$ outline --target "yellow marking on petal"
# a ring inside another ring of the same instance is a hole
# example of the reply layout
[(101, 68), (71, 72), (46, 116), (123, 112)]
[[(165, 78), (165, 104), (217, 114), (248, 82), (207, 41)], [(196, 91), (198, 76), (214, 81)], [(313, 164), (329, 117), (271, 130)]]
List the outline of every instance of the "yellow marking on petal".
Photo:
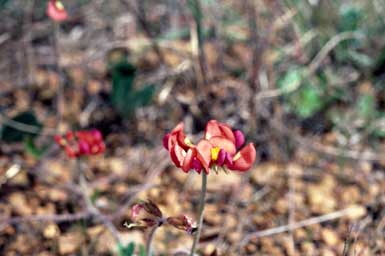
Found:
[(189, 138), (186, 137), (184, 141), (185, 144), (190, 147), (193, 147), (194, 145)]
[(240, 152), (239, 152), (233, 157), (233, 161), (234, 161), (238, 160), (241, 156)]
[(61, 1), (56, 1), (55, 4), (57, 9), (62, 10), (64, 10), (64, 6)]
[(219, 147), (215, 147), (211, 149), (211, 158), (214, 162), (215, 161), (218, 159), (219, 151), (220, 153), (220, 149)]

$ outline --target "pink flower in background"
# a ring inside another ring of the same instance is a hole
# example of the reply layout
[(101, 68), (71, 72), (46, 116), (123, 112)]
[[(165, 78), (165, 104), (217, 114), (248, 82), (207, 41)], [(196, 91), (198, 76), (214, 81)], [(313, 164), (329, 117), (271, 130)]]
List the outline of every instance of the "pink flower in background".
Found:
[(49, 17), (53, 20), (59, 22), (64, 21), (68, 18), (68, 14), (64, 7), (64, 6), (60, 0), (49, 0), (47, 4), (47, 8), (46, 12)]
[(228, 125), (219, 122), (215, 120), (212, 120), (207, 123), (203, 139), (202, 139), (195, 145), (187, 138), (183, 131), (184, 123), (179, 123), (172, 131), (164, 136), (163, 141), (164, 147), (169, 151), (170, 157), (174, 164), (185, 172), (188, 172), (193, 169), (199, 173), (203, 170), (208, 174), (210, 168), (225, 167), (231, 170), (238, 171), (246, 171), (250, 169), (256, 158), (256, 152), (253, 142), (240, 149), (245, 142), (245, 138), (242, 132), (238, 130), (233, 131)]
[(74, 132), (71, 131), (66, 133), (65, 136), (56, 135), (54, 138), (55, 142), (63, 148), (69, 157), (74, 158), (86, 155), (94, 155), (102, 153), (105, 151), (105, 146), (102, 135), (100, 131), (96, 129), (86, 130)]

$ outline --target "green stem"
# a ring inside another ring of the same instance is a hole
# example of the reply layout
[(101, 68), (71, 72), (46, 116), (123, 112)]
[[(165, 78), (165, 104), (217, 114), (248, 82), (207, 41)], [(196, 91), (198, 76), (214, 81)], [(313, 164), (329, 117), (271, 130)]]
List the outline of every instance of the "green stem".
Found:
[(147, 256), (151, 256), (152, 254), (152, 244), (154, 237), (156, 231), (158, 227), (158, 225), (154, 226), (151, 230), (148, 238), (146, 244), (146, 250)]
[(194, 256), (197, 244), (198, 244), (202, 228), (203, 220), (203, 214), (204, 210), (206, 193), (207, 187), (207, 176), (205, 172), (206, 171), (202, 171), (202, 184), (200, 197), (199, 208), (199, 215), (198, 213), (199, 219), (198, 224), (198, 228), (195, 235), (192, 247), (190, 252), (190, 256)]

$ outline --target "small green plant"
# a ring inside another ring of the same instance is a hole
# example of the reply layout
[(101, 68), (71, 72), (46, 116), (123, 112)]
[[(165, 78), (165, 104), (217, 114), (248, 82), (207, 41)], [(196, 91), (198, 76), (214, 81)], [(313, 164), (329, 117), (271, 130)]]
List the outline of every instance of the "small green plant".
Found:
[[(118, 255), (121, 256), (133, 256), (135, 251), (135, 244), (134, 242), (130, 242), (125, 246), (119, 243), (118, 246)], [(141, 246), (140, 244), (139, 249), (139, 256), (145, 256), (145, 250), (142, 244)]]
[(284, 100), (287, 104), (289, 110), (297, 115), (302, 118), (307, 118), (313, 115), (324, 107), (325, 101), (323, 98), (323, 88), (317, 84), (312, 80), (306, 78), (304, 74), (304, 70), (300, 68), (292, 68), (287, 71), (283, 78), (278, 81), (278, 88), (283, 92), (284, 96)]
[(116, 63), (112, 65), (111, 69), (112, 79), (112, 84), (111, 101), (113, 105), (120, 115), (126, 118), (132, 117), (136, 109), (143, 106), (148, 105), (151, 101), (155, 92), (155, 87), (152, 85), (144, 85), (139, 88), (135, 88), (134, 83), (136, 75), (136, 69), (134, 65), (125, 60)]
[(47, 149), (49, 145), (45, 145), (39, 148), (35, 143), (35, 139), (40, 133), (42, 128), (42, 124), (38, 120), (33, 112), (27, 111), (18, 114), (14, 117), (10, 119), (6, 119), (2, 127), (0, 127), (0, 139), (5, 142), (10, 143), (18, 143), (22, 142), (24, 146), (24, 150), (31, 155), (37, 159), (39, 159)]
[(28, 111), (24, 112), (18, 114), (11, 119), (5, 121), (4, 125), (1, 127), (0, 136), (1, 140), (9, 143), (20, 142), (24, 141), (28, 137), (34, 138), (41, 131), (42, 125), (37, 119), (33, 112)]

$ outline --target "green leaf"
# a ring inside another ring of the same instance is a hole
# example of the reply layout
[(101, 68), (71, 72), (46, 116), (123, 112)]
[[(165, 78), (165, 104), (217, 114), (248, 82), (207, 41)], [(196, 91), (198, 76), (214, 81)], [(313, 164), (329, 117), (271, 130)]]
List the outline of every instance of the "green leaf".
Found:
[(134, 254), (135, 247), (135, 243), (134, 242), (130, 242), (128, 245), (124, 246), (123, 245), (119, 243), (118, 246), (118, 255), (121, 256), (133, 256)]
[(277, 82), (278, 88), (281, 89), (284, 95), (284, 99), (290, 110), (302, 118), (307, 118), (320, 111), (327, 101), (326, 97), (323, 92), (327, 89), (326, 77), (322, 75), (318, 77), (309, 78), (305, 77), (305, 73), (304, 69), (299, 67), (295, 67), (288, 70), (285, 74), (282, 79)]
[(376, 107), (375, 97), (372, 95), (361, 95), (358, 100), (356, 108), (359, 115), (361, 117), (365, 119), (370, 119), (374, 117), (377, 112)]
[(49, 146), (50, 145), (46, 145), (40, 148), (37, 147), (34, 142), (32, 137), (31, 136), (27, 136), (24, 140), (24, 147), (25, 151), (37, 159), (40, 159), (44, 153), (45, 153)]
[(305, 118), (309, 117), (316, 113), (317, 112), (323, 107), (321, 94), (319, 90), (316, 86), (308, 84), (301, 88), (297, 95), (294, 96), (293, 99), (294, 110), (300, 117)]
[[(17, 142), (21, 142), (28, 136), (33, 138), (37, 136), (37, 135), (41, 130), (42, 126), (35, 116), (33, 112), (27, 111), (28, 112), (23, 112), (17, 115), (10, 120), (10, 122), (6, 122), (2, 127), (0, 134), (0, 138), (5, 141), (10, 143)], [(20, 126), (27, 125), (32, 126), (30, 127), (34, 129), (16, 129), (12, 123), (20, 124)]]
[(140, 245), (139, 254), (139, 256), (146, 256), (145, 249), (143, 245)]
[(342, 5), (340, 9), (340, 14), (339, 12), (340, 17), (339, 24), (339, 30), (342, 31), (354, 31), (358, 29), (359, 29), (360, 22), (363, 16), (361, 10), (356, 7), (353, 5)]
[(374, 62), (371, 57), (363, 53), (362, 53), (352, 50), (347, 51), (349, 57), (354, 63), (363, 68), (367, 68), (372, 66), (374, 63)]
[(96, 188), (92, 194), (91, 193), (90, 199), (93, 204), (94, 204), (99, 197), (100, 197), (101, 193), (101, 191), (97, 189)]
[(303, 78), (303, 69), (297, 67), (295, 68), (289, 69), (285, 74), (282, 79), (278, 80), (277, 84), (279, 89), (280, 89), (284, 92), (291, 92), (298, 88), (300, 85)]

